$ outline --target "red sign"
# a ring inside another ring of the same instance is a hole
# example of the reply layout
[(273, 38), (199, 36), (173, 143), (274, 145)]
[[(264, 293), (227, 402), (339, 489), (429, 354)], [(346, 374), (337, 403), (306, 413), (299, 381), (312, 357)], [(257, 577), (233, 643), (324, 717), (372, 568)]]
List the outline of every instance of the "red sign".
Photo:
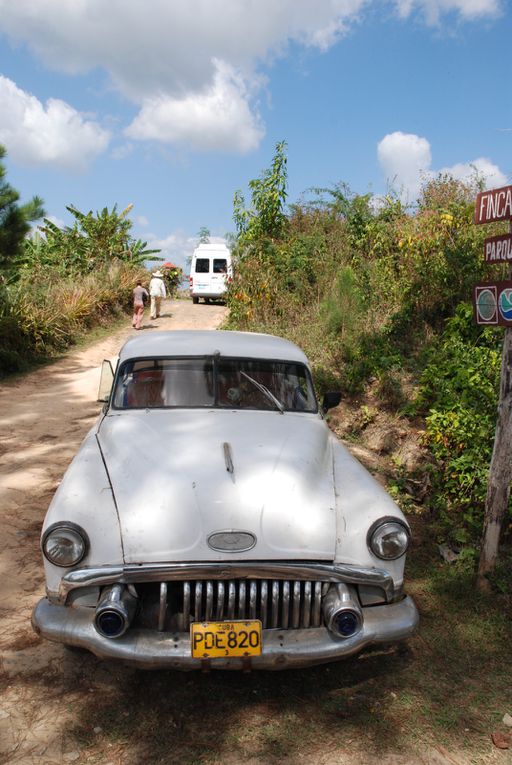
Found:
[(510, 234), (500, 235), (484, 239), (484, 258), (486, 263), (495, 263), (512, 262), (512, 235)]
[(504, 220), (512, 220), (512, 185), (500, 188), (486, 191), (478, 193), (475, 206), (475, 215), (474, 220), (475, 224), (487, 223)]
[(512, 327), (512, 281), (504, 281), (477, 285), (474, 289), (473, 300), (474, 314), (476, 323), (480, 325), (488, 325)]

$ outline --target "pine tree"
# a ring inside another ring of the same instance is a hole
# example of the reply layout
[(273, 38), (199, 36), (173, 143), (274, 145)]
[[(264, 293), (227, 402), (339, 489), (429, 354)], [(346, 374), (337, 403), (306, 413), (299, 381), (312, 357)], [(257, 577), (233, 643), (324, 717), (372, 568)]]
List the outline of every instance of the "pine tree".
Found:
[(27, 204), (19, 205), (19, 193), (5, 180), (6, 169), (1, 160), (7, 155), (4, 147), (0, 145), (0, 271), (9, 274), (15, 274), (17, 261), (21, 253), (24, 240), (30, 229), (30, 222), (44, 217), (43, 202), (39, 197), (35, 196)]

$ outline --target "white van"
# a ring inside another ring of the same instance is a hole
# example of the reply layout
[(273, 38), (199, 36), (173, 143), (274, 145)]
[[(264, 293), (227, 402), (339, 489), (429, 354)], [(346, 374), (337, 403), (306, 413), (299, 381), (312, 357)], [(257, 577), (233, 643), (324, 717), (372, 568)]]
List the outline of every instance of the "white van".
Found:
[(202, 243), (195, 249), (192, 258), (189, 282), (190, 296), (196, 305), (202, 297), (207, 303), (211, 299), (215, 300), (223, 298), (227, 288), (227, 284), (232, 280), (233, 272), (231, 253), (225, 244), (209, 244)]

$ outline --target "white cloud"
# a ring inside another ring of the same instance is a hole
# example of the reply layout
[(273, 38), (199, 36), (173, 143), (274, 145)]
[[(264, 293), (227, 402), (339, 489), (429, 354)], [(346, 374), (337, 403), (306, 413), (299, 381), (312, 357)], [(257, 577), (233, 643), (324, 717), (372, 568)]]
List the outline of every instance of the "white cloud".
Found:
[(90, 162), (106, 149), (111, 135), (97, 123), (86, 118), (63, 101), (56, 99), (49, 99), (44, 105), (35, 97), (18, 88), (11, 80), (0, 75), (0, 144), (4, 145), (13, 160), (25, 165), (39, 165), (50, 164), (78, 171), (86, 169)]
[[(469, 21), (498, 15), (505, 0), (314, 0), (183, 0), (152, 0), (146, 7), (138, 0), (0, 0), (0, 30), (17, 43), (23, 43), (50, 68), (70, 74), (84, 73), (99, 69), (107, 73), (111, 86), (141, 109), (127, 130), (132, 138), (180, 144), (203, 150), (229, 149), (238, 152), (249, 151), (257, 146), (264, 134), (257, 103), (258, 91), (264, 80), (256, 74), (276, 57), (287, 55), (291, 43), (325, 52), (362, 20), (367, 9), (394, 7), (403, 18), (419, 12), (432, 24), (448, 13)], [(113, 156), (121, 158), (128, 149), (118, 147)], [(233, 101), (226, 110), (226, 100)]]
[(219, 148), (242, 152), (255, 148), (264, 134), (256, 103), (258, 87), (263, 81), (254, 74), (262, 64), (285, 53), (290, 42), (324, 51), (335, 44), (349, 29), (369, 0), (280, 0), (210, 0), (153, 0), (146, 10), (135, 0), (84, 0), (72, 2), (63, 0), (0, 0), (0, 29), (17, 42), (24, 42), (48, 67), (71, 74), (84, 73), (100, 67), (107, 72), (112, 86), (142, 109), (127, 131), (131, 137), (183, 144), (206, 150)]
[(488, 158), (479, 158), (467, 163), (459, 163), (449, 167), (442, 168), (438, 173), (451, 175), (454, 178), (463, 181), (469, 180), (475, 177), (475, 174), (483, 180), (486, 188), (494, 188), (508, 184), (507, 176), (494, 164)]
[(378, 159), (388, 184), (398, 191), (405, 203), (413, 203), (418, 197), (422, 186), (425, 181), (439, 174), (447, 174), (458, 180), (468, 181), (477, 174), (483, 181), (487, 189), (507, 184), (507, 178), (498, 167), (487, 158), (479, 158), (466, 163), (460, 163), (434, 171), (431, 167), (432, 160), (430, 143), (427, 139), (413, 134), (406, 134), (398, 131), (387, 135), (379, 142), (377, 149)]
[(428, 24), (433, 25), (439, 24), (443, 14), (456, 13), (464, 20), (471, 21), (487, 17), (492, 18), (499, 16), (503, 11), (503, 0), (395, 0), (395, 6), (400, 17), (405, 18), (417, 10), (422, 12)]
[(430, 144), (426, 139), (413, 134), (406, 134), (398, 131), (385, 136), (378, 145), (378, 158), (388, 183), (399, 191), (408, 203), (416, 199), (421, 188), (422, 176), (430, 169), (431, 159)]
[(256, 148), (265, 133), (258, 116), (249, 109), (247, 89), (242, 78), (235, 73), (232, 68), (220, 61), (215, 61), (216, 70), (213, 85), (203, 93), (189, 93), (181, 99), (163, 95), (145, 100), (140, 112), (125, 132), (127, 136), (133, 139), (151, 139), (164, 142), (184, 144), (196, 150), (220, 150), (244, 153)]
[(174, 96), (204, 88), (211, 80), (213, 59), (226, 60), (235, 68), (245, 72), (252, 70), (254, 63), (279, 52), (291, 41), (324, 49), (338, 40), (369, 0), (317, 0), (314, 4), (309, 0), (208, 0), (155, 0), (145, 9), (135, 0), (84, 0), (72, 2), (66, 0), (0, 0), (0, 28), (14, 39), (24, 41), (48, 64), (59, 71), (84, 72), (100, 66), (109, 72), (113, 81), (122, 92), (138, 102), (146, 96), (154, 97), (162, 91)]
[(246, 73), (269, 57), (283, 54), (291, 42), (325, 51), (340, 40), (363, 15), (366, 9), (393, 5), (402, 18), (420, 10), (429, 19), (438, 18), (443, 14), (456, 13), (466, 20), (497, 16), (506, 0), (314, 0), (221, 0), (154, 0), (145, 8), (139, 0), (30, 0), (0, 0), (0, 29), (16, 41), (23, 41), (52, 68), (69, 73), (84, 72), (100, 67), (107, 71), (116, 87), (136, 102), (163, 92), (178, 98), (183, 92), (203, 90), (212, 79), (212, 60), (217, 59), (226, 61), (237, 70)]

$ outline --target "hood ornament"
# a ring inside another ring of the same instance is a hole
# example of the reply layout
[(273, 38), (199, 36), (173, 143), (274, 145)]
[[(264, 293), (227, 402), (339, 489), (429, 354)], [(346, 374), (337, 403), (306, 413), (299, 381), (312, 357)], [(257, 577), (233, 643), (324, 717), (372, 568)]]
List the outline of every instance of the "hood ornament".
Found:
[(233, 530), (227, 530), (210, 534), (207, 540), (208, 546), (212, 549), (221, 552), (244, 552), (253, 548), (256, 543), (256, 536), (250, 532)]

